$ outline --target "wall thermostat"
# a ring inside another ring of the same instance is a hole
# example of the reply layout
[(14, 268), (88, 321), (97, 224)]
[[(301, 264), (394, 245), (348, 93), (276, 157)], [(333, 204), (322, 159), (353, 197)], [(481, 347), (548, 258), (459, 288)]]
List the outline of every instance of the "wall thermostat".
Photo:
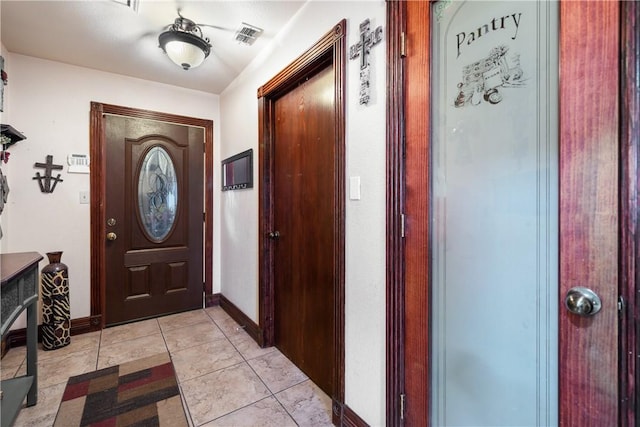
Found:
[(71, 173), (89, 173), (90, 171), (89, 166), (90, 162), (88, 154), (69, 154), (67, 158), (68, 164), (69, 165), (68, 172)]

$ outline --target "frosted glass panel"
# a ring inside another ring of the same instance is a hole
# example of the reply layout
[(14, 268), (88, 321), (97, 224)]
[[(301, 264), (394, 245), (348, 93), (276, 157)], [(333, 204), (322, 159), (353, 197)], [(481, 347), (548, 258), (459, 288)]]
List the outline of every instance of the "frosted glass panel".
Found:
[(433, 5), (433, 102), (432, 133), (433, 184), (432, 371), (432, 420), (434, 426), (544, 426), (557, 424), (557, 259), (558, 255), (557, 18), (558, 5), (554, 2), (444, 1)]
[(177, 178), (172, 159), (166, 150), (159, 146), (154, 146), (147, 153), (143, 161), (139, 172), (138, 189), (138, 204), (140, 216), (146, 233), (149, 239), (155, 242), (160, 242), (167, 237), (173, 226), (176, 216), (178, 197)]

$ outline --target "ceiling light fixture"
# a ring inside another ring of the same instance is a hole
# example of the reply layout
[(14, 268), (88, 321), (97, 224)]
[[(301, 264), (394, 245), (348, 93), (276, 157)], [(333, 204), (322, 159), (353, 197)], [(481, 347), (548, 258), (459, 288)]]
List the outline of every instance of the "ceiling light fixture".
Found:
[(194, 22), (186, 18), (179, 16), (170, 27), (159, 35), (159, 46), (174, 63), (186, 70), (199, 66), (210, 53), (211, 46), (208, 38), (204, 38), (201, 28)]

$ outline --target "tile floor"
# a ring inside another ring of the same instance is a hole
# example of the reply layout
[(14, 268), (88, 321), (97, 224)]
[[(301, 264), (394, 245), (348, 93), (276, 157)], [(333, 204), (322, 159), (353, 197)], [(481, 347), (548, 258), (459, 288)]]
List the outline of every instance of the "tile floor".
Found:
[[(169, 352), (175, 368), (187, 417), (191, 426), (331, 426), (331, 400), (295, 366), (274, 347), (263, 349), (218, 306), (105, 329), (99, 332), (73, 336), (69, 346), (53, 351), (38, 350), (39, 400), (36, 406), (22, 409), (14, 426), (49, 426), (53, 424), (67, 379), (72, 376), (159, 353)], [(1, 379), (25, 374), (25, 346), (10, 350), (0, 362)]]

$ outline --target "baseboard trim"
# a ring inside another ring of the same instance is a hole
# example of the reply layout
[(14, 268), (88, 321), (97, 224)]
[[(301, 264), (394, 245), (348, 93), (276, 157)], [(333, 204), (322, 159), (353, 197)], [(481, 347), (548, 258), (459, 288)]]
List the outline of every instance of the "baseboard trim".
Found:
[(71, 320), (71, 336), (92, 332), (99, 331), (102, 329), (102, 315), (95, 315), (97, 316), (92, 316), (81, 318)]
[(219, 293), (215, 293), (217, 294), (206, 294), (205, 297), (205, 306), (206, 308), (214, 306), (219, 306), (220, 304), (220, 300), (221, 294)]
[(369, 424), (365, 422), (362, 418), (346, 405), (344, 405), (343, 408), (341, 426), (346, 427), (369, 427)]
[[(91, 316), (71, 320), (71, 334), (72, 336), (101, 330), (101, 315), (96, 316)], [(22, 328), (20, 329), (15, 329), (8, 332), (2, 342), (2, 358), (9, 349), (26, 345), (26, 328)], [(42, 333), (41, 331), (42, 325), (38, 325), (38, 342), (41, 342)]]
[(236, 306), (223, 295), (220, 294), (219, 301), (219, 306), (242, 327), (243, 327), (248, 334), (263, 348), (264, 343), (262, 331), (260, 327)]

